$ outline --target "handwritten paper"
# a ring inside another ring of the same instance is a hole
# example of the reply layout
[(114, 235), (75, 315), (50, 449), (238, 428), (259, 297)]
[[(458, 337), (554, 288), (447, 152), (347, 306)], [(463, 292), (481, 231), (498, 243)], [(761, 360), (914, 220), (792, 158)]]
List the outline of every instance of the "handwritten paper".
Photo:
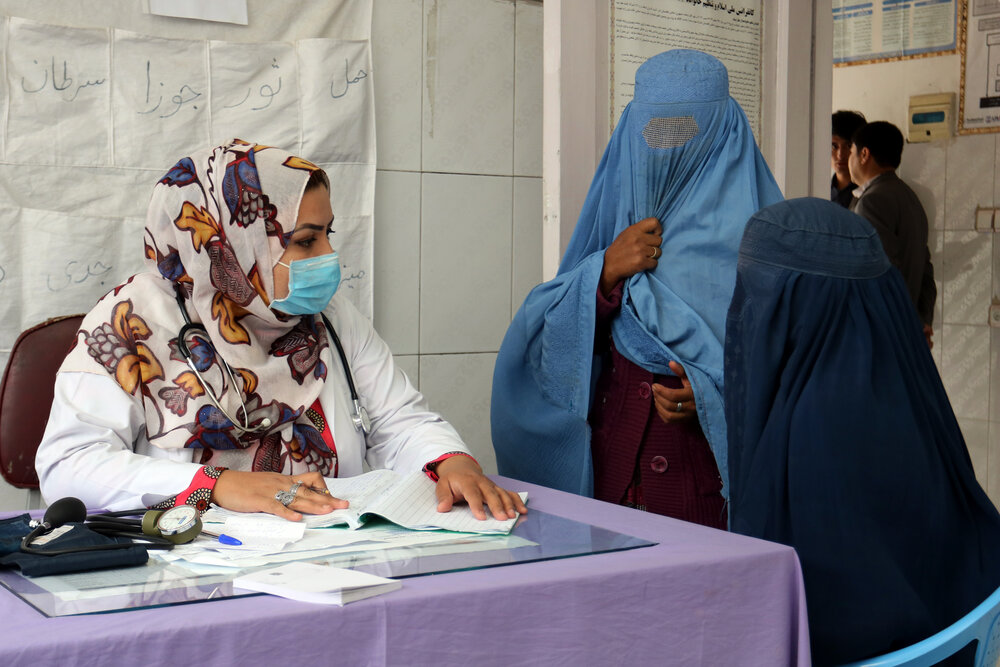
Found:
[(115, 135), (115, 164), (137, 168), (149, 166), (149, 155), (176, 155), (171, 160), (208, 145), (210, 141), (209, 124), (209, 78), (205, 67), (207, 43), (199, 41), (158, 39), (127, 31), (114, 30), (114, 56), (115, 76), (113, 90), (115, 105), (114, 129)]
[[(1, 208), (0, 221), (6, 231), (0, 251), (0, 294), (19, 292), (33, 297), (25, 299), (3, 299), (0, 303), (0, 340), (14, 340), (21, 330), (20, 321), (39, 322), (51, 317), (48, 304), (55, 302), (70, 304), (62, 314), (72, 314), (90, 308), (80, 304), (93, 304), (118, 282), (117, 274), (131, 275), (141, 267), (142, 259), (141, 237), (144, 221), (136, 218), (110, 221), (96, 217), (86, 217), (34, 209), (13, 209)], [(44, 249), (34, 253), (28, 252), (31, 248)]]
[[(343, 163), (374, 163), (375, 137), (374, 114), (364, 112), (374, 108), (370, 50), (366, 42), (319, 39), (307, 39), (296, 43), (300, 62), (324, 63), (325, 67), (302, 71), (302, 95), (303, 153), (320, 162)], [(341, 123), (329, 123), (330, 118), (343, 119)]]
[(372, 300), (371, 262), (364, 260), (373, 256), (372, 235), (364, 233), (371, 221), (370, 216), (338, 216), (335, 221), (336, 232), (331, 236), (331, 241), (341, 258), (341, 280), (340, 287), (353, 303), (364, 303)]
[[(5, 146), (7, 159), (34, 164), (110, 165), (109, 147), (110, 89), (110, 45), (108, 31), (100, 29), (74, 29), (51, 26), (17, 18), (9, 18), (8, 45), (6, 56), (9, 98)], [(93, 123), (93, 118), (100, 118), (101, 122)]]
[(0, 217), (5, 239), (0, 245), (0, 371), (19, 332), (52, 316), (88, 311), (105, 292), (142, 268), (141, 233), (146, 204), (155, 181), (185, 153), (238, 138), (284, 148), (316, 163), (330, 173), (337, 245), (344, 271), (344, 292), (365, 315), (372, 312), (373, 217), (375, 168), (374, 97), (372, 84), (370, 30), (358, 17), (370, 22), (371, 10), (359, 2), (339, 20), (331, 21), (329, 34), (351, 37), (251, 43), (166, 38), (114, 28), (84, 29), (0, 16), (0, 71), (6, 74), (0, 93)]
[(297, 118), (300, 95), (298, 85), (299, 69), (294, 46), (286, 43), (240, 44), (215, 41), (210, 43), (210, 55), (212, 66), (212, 135), (217, 136), (253, 136), (255, 141), (278, 146), (293, 146), (298, 144), (300, 129), (297, 122), (288, 122)]
[[(128, 31), (66, 28), (11, 17), (5, 54), (10, 85), (9, 114), (4, 161), (35, 164), (48, 161), (60, 164), (103, 165), (165, 170), (181, 154), (242, 134), (261, 143), (266, 141), (297, 152), (318, 164), (374, 164), (374, 122), (370, 43), (366, 40), (309, 39), (294, 43), (232, 43), (158, 38)], [(108, 154), (113, 127), (114, 156)]]

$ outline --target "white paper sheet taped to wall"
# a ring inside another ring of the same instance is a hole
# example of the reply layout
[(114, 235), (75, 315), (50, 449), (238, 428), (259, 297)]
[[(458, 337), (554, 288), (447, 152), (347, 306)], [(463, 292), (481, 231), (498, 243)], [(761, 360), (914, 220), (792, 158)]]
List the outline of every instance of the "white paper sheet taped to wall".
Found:
[(13, 17), (0, 17), (2, 57), (7, 84), (0, 89), (0, 303), (0, 369), (19, 332), (49, 317), (87, 311), (106, 292), (142, 267), (141, 231), (149, 195), (156, 180), (184, 154), (234, 137), (281, 147), (317, 163), (329, 172), (336, 223), (333, 241), (342, 259), (345, 292), (364, 314), (372, 314), (372, 248), (375, 163), (374, 99), (371, 62), (370, 5), (368, 39), (359, 39), (352, 22), (351, 39), (317, 38), (286, 42), (239, 43), (214, 40), (167, 39), (119, 29), (72, 28)]

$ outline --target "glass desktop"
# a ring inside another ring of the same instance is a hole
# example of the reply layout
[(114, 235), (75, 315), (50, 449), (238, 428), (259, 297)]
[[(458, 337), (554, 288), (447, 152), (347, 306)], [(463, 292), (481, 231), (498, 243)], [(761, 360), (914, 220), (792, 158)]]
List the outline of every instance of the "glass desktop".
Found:
[[(485, 536), (463, 533), (447, 533), (444, 541), (427, 544), (373, 549), (371, 544), (338, 549), (336, 553), (306, 556), (301, 560), (360, 570), (385, 577), (400, 578), (597, 554), (651, 546), (656, 543), (535, 510), (520, 518), (508, 536)], [(37, 578), (25, 577), (15, 570), (0, 570), (0, 584), (48, 617), (112, 612), (261, 594), (234, 588), (231, 582), (235, 577), (252, 571), (274, 567), (277, 563), (249, 568), (230, 568), (195, 566), (183, 561), (166, 562), (153, 557), (143, 566)]]

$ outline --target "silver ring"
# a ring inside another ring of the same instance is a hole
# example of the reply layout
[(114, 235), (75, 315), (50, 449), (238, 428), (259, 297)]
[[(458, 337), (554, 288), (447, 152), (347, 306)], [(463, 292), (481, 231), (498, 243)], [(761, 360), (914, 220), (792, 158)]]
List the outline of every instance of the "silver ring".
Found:
[(683, 405), (682, 402), (677, 402), (676, 407), (676, 412), (680, 413), (683, 409)]
[(275, 494), (275, 499), (287, 508), (296, 498), (298, 489), (302, 486), (302, 482), (295, 482), (288, 491), (280, 490)]

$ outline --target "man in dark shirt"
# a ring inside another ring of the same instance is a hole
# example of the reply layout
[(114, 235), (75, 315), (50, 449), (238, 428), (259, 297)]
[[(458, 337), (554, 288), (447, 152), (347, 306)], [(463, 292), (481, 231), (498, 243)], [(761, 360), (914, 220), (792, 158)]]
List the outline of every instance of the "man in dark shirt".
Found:
[(853, 192), (857, 185), (851, 181), (848, 164), (852, 137), (855, 131), (866, 123), (864, 116), (857, 112), (841, 110), (832, 114), (832, 151), (831, 160), (833, 173), (831, 180), (831, 195), (830, 200), (848, 208), (853, 198)]
[(859, 184), (849, 208), (870, 222), (878, 233), (890, 262), (901, 272), (921, 321), (928, 345), (932, 345), (932, 326), (936, 289), (928, 245), (928, 224), (925, 212), (916, 194), (894, 172), (900, 163), (904, 139), (898, 128), (886, 121), (877, 121), (862, 126), (853, 135), (849, 161), (850, 179)]

